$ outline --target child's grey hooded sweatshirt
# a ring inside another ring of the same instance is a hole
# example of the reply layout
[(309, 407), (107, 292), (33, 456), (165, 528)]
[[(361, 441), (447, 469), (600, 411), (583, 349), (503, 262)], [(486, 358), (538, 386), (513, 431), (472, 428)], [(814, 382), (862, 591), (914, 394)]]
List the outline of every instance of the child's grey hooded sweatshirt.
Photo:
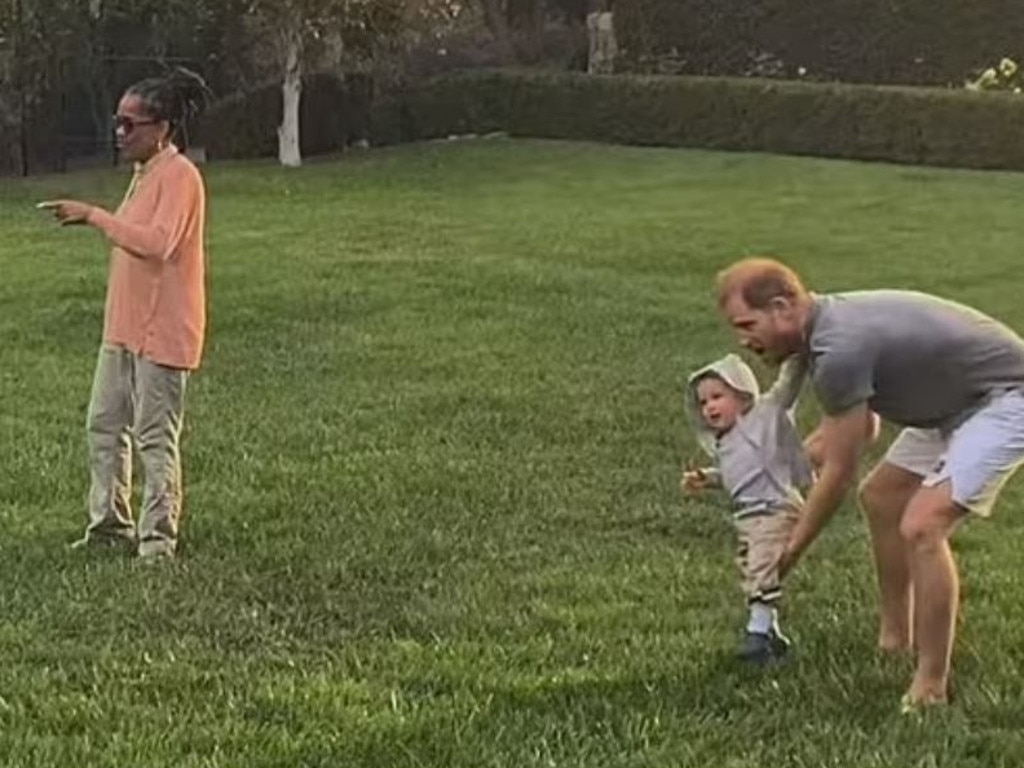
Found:
[[(699, 443), (716, 461), (722, 484), (732, 499), (737, 518), (770, 512), (778, 507), (804, 504), (800, 489), (807, 487), (813, 481), (813, 473), (794, 423), (793, 412), (806, 372), (806, 365), (799, 357), (793, 357), (783, 363), (776, 381), (769, 391), (761, 395), (756, 377), (748, 365), (736, 354), (729, 355), (695, 372), (688, 379), (688, 411), (697, 428)], [(717, 436), (704, 424), (697, 395), (697, 382), (709, 375), (717, 376), (734, 389), (751, 397), (752, 403), (727, 433)]]

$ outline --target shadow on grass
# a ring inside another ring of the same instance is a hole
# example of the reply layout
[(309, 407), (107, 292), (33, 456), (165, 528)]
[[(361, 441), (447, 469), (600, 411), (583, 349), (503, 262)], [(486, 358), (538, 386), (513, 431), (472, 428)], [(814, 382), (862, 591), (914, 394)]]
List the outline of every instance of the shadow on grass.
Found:
[(863, 660), (863, 648), (860, 668), (846, 652), (823, 660), (836, 668), (823, 675), (819, 660), (798, 656), (786, 664), (768, 669), (752, 669), (725, 652), (710, 653), (697, 663), (681, 661), (680, 668), (656, 675), (590, 676), (578, 672), (535, 677), (521, 676), (497, 686), (484, 680), (470, 688), (405, 679), (400, 686), (408, 704), (401, 717), (393, 717), (347, 735), (334, 746), (301, 750), (302, 765), (328, 765), (343, 759), (346, 765), (588, 765), (769, 765), (841, 764), (843, 757), (881, 756), (879, 734), (897, 734), (888, 750), (900, 750), (905, 729), (918, 740), (917, 724), (899, 721), (892, 707), (898, 699), (890, 682)]

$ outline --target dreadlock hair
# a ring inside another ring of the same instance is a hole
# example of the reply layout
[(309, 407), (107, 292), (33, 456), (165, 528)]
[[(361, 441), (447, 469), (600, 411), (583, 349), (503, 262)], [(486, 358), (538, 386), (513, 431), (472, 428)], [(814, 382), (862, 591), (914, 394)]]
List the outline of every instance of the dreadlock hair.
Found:
[(127, 89), (126, 95), (133, 95), (139, 98), (149, 116), (157, 120), (166, 120), (170, 126), (170, 140), (183, 149), (187, 147), (189, 126), (200, 117), (212, 98), (212, 92), (201, 76), (183, 67), (176, 67), (164, 76), (147, 78), (134, 84)]

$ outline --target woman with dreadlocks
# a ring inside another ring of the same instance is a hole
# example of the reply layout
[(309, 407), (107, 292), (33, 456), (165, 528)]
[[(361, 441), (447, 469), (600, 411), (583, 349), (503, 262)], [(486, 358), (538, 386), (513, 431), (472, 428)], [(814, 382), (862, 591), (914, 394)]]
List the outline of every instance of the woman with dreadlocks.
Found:
[[(72, 200), (57, 200), (41, 203), (62, 225), (87, 224), (102, 232), (112, 245), (103, 334), (88, 412), (87, 431), (91, 476), (88, 527), (76, 547), (123, 547), (150, 563), (175, 556), (182, 503), (182, 483), (180, 449), (186, 379), (200, 364), (205, 328), (204, 185), (198, 170), (175, 145), (205, 107), (210, 93), (200, 76), (180, 68), (163, 77), (143, 80), (130, 87), (121, 98), (115, 118), (117, 142), (123, 157), (134, 163), (134, 174), (121, 205), (112, 213), (98, 206)], [(138, 454), (144, 473), (142, 507), (137, 527), (130, 507), (133, 448)]]

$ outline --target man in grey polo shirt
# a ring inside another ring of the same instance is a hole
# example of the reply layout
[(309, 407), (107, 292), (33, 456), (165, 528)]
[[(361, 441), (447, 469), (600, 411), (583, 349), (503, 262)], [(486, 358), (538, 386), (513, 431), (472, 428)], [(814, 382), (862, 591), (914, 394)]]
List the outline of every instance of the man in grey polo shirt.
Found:
[(724, 270), (718, 277), (719, 306), (745, 347), (775, 362), (796, 354), (807, 355), (813, 387), (825, 413), (818, 433), (823, 465), (780, 565), (783, 572), (791, 568), (822, 529), (855, 478), (857, 462), (865, 442), (864, 423), (872, 411), (904, 429), (861, 486), (860, 496), (869, 524), (879, 582), (881, 606), (880, 645), (887, 650), (917, 649), (916, 673), (903, 701), (905, 709), (945, 702), (958, 599), (958, 575), (947, 539), (968, 513), (987, 516), (1001, 487), (1024, 460), (1024, 341), (1004, 325), (971, 308), (925, 294), (906, 291), (868, 291), (818, 296), (808, 293), (793, 270), (771, 259), (746, 259)]

